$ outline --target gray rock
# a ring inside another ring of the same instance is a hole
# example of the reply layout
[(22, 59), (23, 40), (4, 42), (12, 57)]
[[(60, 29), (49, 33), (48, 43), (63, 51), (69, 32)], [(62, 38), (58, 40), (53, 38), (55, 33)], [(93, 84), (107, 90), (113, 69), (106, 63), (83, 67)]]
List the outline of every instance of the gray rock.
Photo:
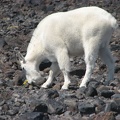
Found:
[(49, 119), (48, 115), (42, 114), (44, 113), (36, 112), (30, 112), (32, 113), (27, 113), (21, 116), (20, 116), (18, 120), (49, 120)]
[(7, 118), (7, 116), (6, 115), (2, 116), (4, 115), (1, 116), (0, 114), (0, 120), (6, 120)]
[(65, 9), (66, 5), (66, 1), (62, 2), (61, 4), (57, 3), (55, 9), (55, 11), (60, 11), (61, 9)]
[(2, 38), (0, 38), (0, 50), (3, 49), (4, 46), (7, 45), (6, 41)]
[(63, 99), (78, 99), (76, 95), (76, 93), (75, 93), (71, 91), (71, 93), (68, 89), (68, 91), (66, 90), (62, 90), (59, 92), (59, 96)]
[(88, 84), (88, 88), (90, 86), (94, 88), (97, 88), (101, 83), (96, 80), (92, 79), (91, 79)]
[(102, 96), (106, 98), (112, 98), (110, 97), (116, 93), (112, 90), (111, 91), (112, 87), (113, 86), (99, 86), (97, 89), (97, 91), (100, 97), (101, 96)]
[(120, 99), (120, 94), (115, 94), (111, 96), (111, 98), (116, 99)]
[(120, 114), (118, 114), (115, 119), (118, 120), (120, 120)]
[(96, 112), (97, 113), (98, 113), (102, 111), (104, 111), (106, 103), (100, 98), (98, 98), (96, 97), (94, 101), (93, 100), (93, 104), (97, 107), (95, 108)]
[(16, 72), (15, 70), (14, 77), (14, 84), (17, 85), (23, 85), (23, 83), (25, 80), (25, 75), (24, 71), (17, 70)]
[(1, 79), (0, 80), (0, 87), (5, 86), (6, 85), (5, 80)]
[(38, 112), (47, 113), (47, 109), (48, 109), (46, 105), (45, 101), (41, 101), (33, 96), (25, 100), (27, 107), (28, 105), (30, 109), (29, 110), (33, 112)]
[(1, 98), (0, 99), (0, 106), (2, 106), (5, 102), (5, 100)]
[(111, 81), (110, 86), (116, 87), (114, 86), (119, 86), (120, 84), (119, 78), (114, 79), (116, 80)]
[(12, 93), (10, 90), (2, 90), (1, 93), (1, 98), (5, 100), (7, 100), (11, 99)]
[(32, 5), (41, 5), (43, 2), (43, 0), (29, 0)]
[(78, 108), (77, 101), (76, 99), (71, 99), (73, 98), (69, 99), (70, 98), (66, 99), (65, 98), (64, 103), (67, 107), (67, 110), (73, 113), (77, 113), (78, 112)]
[(120, 70), (120, 66), (116, 66), (118, 67), (115, 67), (115, 73), (118, 73)]
[(120, 113), (120, 100), (115, 100), (115, 101), (107, 103), (105, 109), (106, 112), (114, 111), (115, 112)]
[(19, 112), (18, 109), (11, 109), (13, 110), (8, 110), (7, 113), (8, 115), (13, 116), (17, 114)]
[(113, 91), (109, 90), (104, 90), (100, 92), (100, 95), (106, 98), (111, 98), (112, 95), (115, 94)]
[(88, 96), (94, 97), (95, 96), (98, 94), (96, 89), (93, 87), (89, 86), (89, 88), (88, 86), (85, 92), (85, 95)]
[[(76, 92), (76, 97), (80, 99), (84, 99), (85, 97), (85, 87), (84, 89), (83, 87), (81, 91), (81, 87), (80, 90), (79, 88)], [(82, 91), (83, 91), (83, 92), (82, 93)]]
[(9, 78), (13, 78), (13, 73), (14, 75), (15, 71), (14, 69), (8, 69), (5, 73), (6, 77)]
[(59, 93), (55, 90), (49, 90), (48, 93), (48, 97), (50, 98), (54, 98), (59, 97)]
[(27, 112), (28, 111), (29, 111), (28, 105), (24, 104), (20, 107), (19, 112), (19, 114), (23, 114)]
[(47, 105), (43, 102), (39, 102), (39, 103), (36, 107), (35, 105), (35, 110), (34, 108), (33, 112), (38, 112), (47, 113), (48, 109)]
[(60, 114), (64, 113), (65, 109), (65, 105), (53, 99), (50, 99), (48, 100), (47, 101), (48, 113), (51, 114), (56, 114), (60, 115)]
[(54, 5), (52, 3), (51, 5), (47, 5), (46, 8), (46, 12), (53, 11), (54, 9)]
[(80, 87), (79, 91), (81, 94), (85, 94), (87, 88), (85, 87)]
[(95, 105), (89, 103), (83, 102), (82, 103), (80, 102), (78, 106), (78, 108), (81, 114), (90, 114), (95, 113)]
[(54, 85), (53, 88), (55, 90), (60, 90), (62, 86), (62, 84), (60, 83), (58, 83)]
[(2, 111), (5, 113), (7, 113), (8, 109), (9, 111), (9, 106), (6, 104), (5, 103), (2, 107)]

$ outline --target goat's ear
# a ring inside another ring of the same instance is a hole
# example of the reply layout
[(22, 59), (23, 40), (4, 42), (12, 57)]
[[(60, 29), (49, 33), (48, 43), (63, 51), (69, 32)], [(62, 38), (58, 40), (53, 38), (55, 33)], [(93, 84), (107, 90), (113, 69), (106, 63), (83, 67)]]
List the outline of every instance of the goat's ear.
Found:
[(16, 54), (16, 55), (18, 58), (20, 62), (21, 64), (21, 62), (24, 63), (25, 63), (25, 59), (23, 55), (22, 55), (18, 49), (19, 48), (15, 48), (14, 50)]
[(18, 53), (18, 57), (19, 61), (22, 61), (22, 63), (25, 63), (25, 59), (21, 53), (20, 54), (20, 50)]

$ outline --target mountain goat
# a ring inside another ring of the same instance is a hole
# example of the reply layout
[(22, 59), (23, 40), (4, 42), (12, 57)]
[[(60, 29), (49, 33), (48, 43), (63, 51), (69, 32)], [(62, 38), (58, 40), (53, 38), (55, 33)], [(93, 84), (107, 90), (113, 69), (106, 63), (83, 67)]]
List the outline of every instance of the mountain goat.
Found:
[(25, 57), (22, 56), (21, 65), (21, 66), (26, 72), (26, 77), (28, 81), (28, 83), (35, 82), (38, 80), (44, 79), (41, 75), (39, 70), (39, 66), (42, 61), (46, 59), (50, 60), (52, 62), (51, 69), (49, 73), (49, 76), (47, 80), (41, 87), (47, 88), (52, 82), (53, 78), (57, 76), (60, 71), (61, 70), (64, 76), (64, 84), (61, 89), (68, 89), (70, 82), (69, 71), (70, 73), (70, 57), (75, 56), (85, 55), (86, 70), (85, 75), (80, 86), (80, 87), (85, 86), (85, 88), (88, 81), (89, 81), (94, 68), (95, 62), (98, 56), (99, 55), (103, 61), (104, 61), (108, 68), (108, 74), (107, 83), (108, 85), (112, 79), (113, 81), (114, 77), (114, 61), (110, 52), (109, 45), (109, 44), (112, 34), (117, 27), (118, 25), (116, 20), (111, 14), (104, 10), (98, 7), (92, 6), (94, 7), (86, 7), (80, 8), (66, 12), (60, 12), (52, 14), (43, 19), (38, 25), (34, 32), (30, 42), (27, 49), (27, 53)]

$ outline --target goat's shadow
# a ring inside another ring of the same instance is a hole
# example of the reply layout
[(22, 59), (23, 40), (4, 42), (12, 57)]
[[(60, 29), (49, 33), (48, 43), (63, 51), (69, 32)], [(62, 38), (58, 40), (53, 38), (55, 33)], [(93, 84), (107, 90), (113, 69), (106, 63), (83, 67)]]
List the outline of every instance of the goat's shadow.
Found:
[(52, 63), (48, 60), (44, 60), (39, 66), (40, 71), (42, 71), (46, 68), (50, 67)]
[(111, 45), (111, 51), (120, 50), (120, 45)]
[(70, 72), (71, 75), (76, 75), (80, 80), (85, 74), (85, 70), (83, 69), (77, 69)]
[[(80, 80), (85, 74), (85, 70), (83, 69), (75, 69), (77, 70), (73, 70), (69, 73), (72, 75), (76, 75)], [(52, 63), (50, 61), (46, 60), (42, 62), (39, 67), (41, 72), (43, 70), (46, 69), (44, 68), (50, 67)]]

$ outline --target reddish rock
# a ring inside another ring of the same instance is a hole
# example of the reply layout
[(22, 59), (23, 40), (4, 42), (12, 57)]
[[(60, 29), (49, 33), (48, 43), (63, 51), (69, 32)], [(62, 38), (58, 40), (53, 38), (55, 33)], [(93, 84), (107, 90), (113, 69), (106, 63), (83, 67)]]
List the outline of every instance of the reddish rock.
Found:
[(111, 112), (109, 112), (105, 113), (96, 115), (94, 119), (92, 120), (115, 120), (115, 113)]

